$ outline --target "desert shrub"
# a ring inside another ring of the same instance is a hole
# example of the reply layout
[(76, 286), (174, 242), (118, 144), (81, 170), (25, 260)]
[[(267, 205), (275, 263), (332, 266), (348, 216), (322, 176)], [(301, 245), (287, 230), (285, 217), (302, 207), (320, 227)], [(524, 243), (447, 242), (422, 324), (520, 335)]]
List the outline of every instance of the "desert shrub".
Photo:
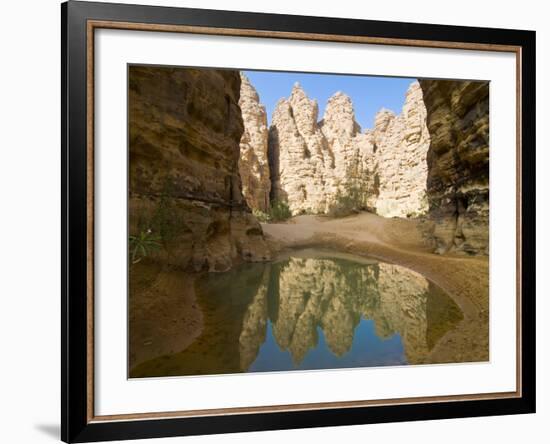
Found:
[(269, 213), (266, 213), (262, 211), (257, 209), (253, 209), (252, 212), (254, 217), (260, 222), (265, 223), (270, 221), (270, 217)]
[(288, 205), (285, 201), (276, 200), (271, 203), (269, 214), (270, 221), (283, 221), (289, 219), (292, 215), (292, 214)]
[(258, 221), (263, 223), (276, 222), (284, 221), (293, 216), (288, 205), (285, 201), (275, 200), (271, 204), (269, 209), (267, 213), (257, 209), (253, 209), (252, 212), (254, 216)]
[(363, 194), (358, 186), (351, 184), (347, 184), (343, 190), (339, 188), (333, 203), (329, 209), (328, 214), (331, 217), (344, 217), (357, 212), (363, 208), (363, 200), (362, 198)]

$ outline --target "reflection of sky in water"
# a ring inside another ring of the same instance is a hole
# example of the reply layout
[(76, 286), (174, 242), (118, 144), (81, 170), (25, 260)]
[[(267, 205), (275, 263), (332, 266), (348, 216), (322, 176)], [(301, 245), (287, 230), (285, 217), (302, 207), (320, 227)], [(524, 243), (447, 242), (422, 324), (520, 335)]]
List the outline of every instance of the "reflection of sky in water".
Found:
[(326, 343), (322, 329), (317, 326), (318, 342), (317, 346), (309, 350), (300, 364), (294, 364), (289, 351), (282, 351), (276, 343), (274, 339), (270, 320), (268, 324), (268, 328), (265, 342), (260, 348), (257, 358), (248, 369), (248, 372), (269, 371), (302, 370), (332, 368), (364, 367), (390, 365), (402, 365), (407, 363), (400, 335), (395, 334), (386, 339), (381, 339), (376, 335), (373, 320), (361, 319), (359, 325), (355, 328), (352, 346), (349, 351), (340, 357), (331, 352)]
[[(312, 250), (304, 250), (274, 263), (244, 264), (226, 273), (204, 274), (195, 286), (197, 301), (203, 315), (203, 327), (200, 335), (182, 351), (169, 342), (175, 351), (171, 353), (158, 352), (156, 357), (140, 364), (131, 370), (131, 377), (210, 374), (343, 368), (356, 368), (395, 365), (411, 365), (431, 362), (430, 353), (436, 343), (462, 319), (462, 313), (451, 298), (421, 275), (398, 265), (352, 258), (340, 253), (328, 253)], [(151, 339), (151, 346), (163, 350), (163, 340), (170, 340), (173, 336), (165, 332)], [(177, 316), (177, 304), (168, 307)]]

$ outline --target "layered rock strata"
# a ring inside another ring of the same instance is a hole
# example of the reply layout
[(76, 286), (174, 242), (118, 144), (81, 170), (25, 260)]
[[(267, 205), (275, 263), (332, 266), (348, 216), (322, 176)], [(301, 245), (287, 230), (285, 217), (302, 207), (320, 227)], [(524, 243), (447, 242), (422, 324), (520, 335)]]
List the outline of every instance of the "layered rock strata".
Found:
[(424, 101), (427, 111), (427, 124), (431, 139), (427, 159), (428, 167), (427, 190), (430, 208), (430, 215), (434, 223), (433, 236), (437, 244), (437, 250), (442, 253), (450, 251), (474, 254), (488, 254), (489, 240), (489, 83), (471, 81), (420, 80)]
[(131, 66), (129, 72), (129, 194), (130, 234), (153, 239), (163, 247), (150, 250), (149, 257), (190, 270), (224, 271), (241, 260), (256, 261), (268, 259), (269, 254), (260, 225), (252, 215), (243, 197), (238, 167), (240, 142), (243, 132), (243, 122), (238, 102), (241, 82), (238, 71), (226, 70)]
[(240, 147), (239, 170), (242, 183), (242, 192), (250, 208), (265, 212), (269, 210), (271, 184), (268, 157), (268, 137), (267, 116), (265, 107), (260, 104), (258, 94), (246, 76), (241, 73), (241, 86), (239, 103), (244, 124), (244, 131), (240, 141)]

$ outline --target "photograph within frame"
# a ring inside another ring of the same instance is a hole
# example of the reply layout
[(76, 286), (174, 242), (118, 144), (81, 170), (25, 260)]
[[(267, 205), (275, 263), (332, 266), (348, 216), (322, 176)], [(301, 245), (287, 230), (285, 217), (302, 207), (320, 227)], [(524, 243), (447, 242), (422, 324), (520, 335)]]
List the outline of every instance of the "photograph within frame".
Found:
[[(80, 2), (72, 1), (61, 5), (62, 67), (62, 199), (63, 207), (61, 324), (62, 338), (62, 412), (61, 429), (62, 439), (67, 442), (86, 442), (110, 439), (128, 439), (358, 424), (526, 413), (535, 413), (535, 300), (534, 296), (535, 208), (535, 31), (421, 24), (254, 13)], [(516, 61), (516, 172), (517, 234), (514, 238), (517, 246), (517, 257), (513, 258), (517, 268), (516, 295), (517, 306), (516, 329), (516, 373), (517, 387), (515, 391), (470, 392), (448, 396), (424, 396), (377, 401), (332, 400), (295, 405), (264, 405), (231, 409), (220, 405), (206, 410), (173, 409), (161, 412), (141, 406), (132, 413), (98, 412), (94, 408), (98, 392), (93, 380), (98, 364), (94, 357), (94, 226), (94, 31), (101, 28), (138, 31), (145, 37), (146, 31), (340, 42), (348, 42), (428, 48), (468, 49), (487, 53), (502, 52), (514, 54)]]
[[(129, 145), (129, 377), (152, 377), (443, 363), (480, 362), (489, 360), (489, 82), (266, 71), (142, 65), (128, 65)], [(308, 88), (318, 97), (309, 99)]]

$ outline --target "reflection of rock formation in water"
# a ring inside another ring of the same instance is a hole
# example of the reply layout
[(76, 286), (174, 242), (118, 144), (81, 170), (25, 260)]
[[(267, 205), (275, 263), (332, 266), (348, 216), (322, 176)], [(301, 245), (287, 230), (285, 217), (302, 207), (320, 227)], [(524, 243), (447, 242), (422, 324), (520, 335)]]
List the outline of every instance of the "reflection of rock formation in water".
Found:
[(377, 287), (379, 298), (379, 307), (371, 312), (364, 313), (364, 316), (374, 319), (376, 324), (377, 332), (381, 337), (389, 337), (396, 333), (400, 334), (404, 347), (406, 356), (409, 363), (422, 363), (430, 349), (427, 343), (427, 328), (426, 305), (429, 287), (429, 283), (422, 275), (395, 265), (387, 264), (379, 264), (379, 272), (377, 282)]
[(260, 226), (251, 213), (242, 195), (238, 169), (239, 143), (244, 128), (239, 106), (240, 82), (239, 71), (227, 70), (130, 66), (129, 71), (129, 150), (130, 160), (129, 183), (129, 217), (130, 233), (138, 235), (151, 229), (154, 235), (161, 235), (163, 248), (153, 254), (163, 262), (194, 270), (223, 271), (243, 259), (252, 261), (266, 259), (269, 255)]
[(130, 269), (128, 309), (129, 367), (133, 367), (137, 364), (163, 355), (176, 353), (190, 344), (200, 335), (203, 317), (201, 311), (195, 302), (193, 279), (187, 274), (171, 269), (164, 269), (158, 264), (148, 264), (138, 263)]
[[(446, 329), (456, 323), (460, 316), (457, 311), (453, 311), (454, 303), (442, 292), (417, 273), (396, 265), (384, 264), (365, 265), (341, 260), (309, 258), (290, 258), (286, 263), (272, 265), (274, 269), (278, 268), (277, 282), (278, 288), (276, 294), (270, 293), (268, 298), (278, 298), (276, 313), (269, 313), (275, 340), (281, 349), (290, 351), (295, 363), (299, 364), (310, 349), (314, 348), (318, 342), (317, 328), (322, 330), (328, 347), (337, 356), (342, 356), (349, 351), (353, 341), (354, 331), (361, 318), (375, 320), (377, 334), (384, 339), (397, 334), (401, 336), (408, 363), (424, 363), (434, 343), (434, 334), (430, 334), (427, 313), (427, 302), (429, 297), (439, 298), (438, 304), (456, 315), (447, 319)], [(262, 285), (252, 305), (258, 306), (248, 308), (249, 313), (265, 313), (265, 289)], [(241, 335), (241, 349), (258, 349), (258, 339), (254, 337), (254, 344), (249, 347), (244, 346), (244, 337), (251, 339), (251, 334)], [(253, 326), (265, 325), (254, 316)], [(250, 325), (243, 325), (243, 331), (251, 331)], [(251, 361), (248, 355), (246, 361)]]
[(430, 352), (442, 336), (454, 327), (461, 318), (460, 311), (449, 297), (418, 274), (400, 266), (381, 263), (360, 263), (341, 258), (322, 258), (293, 257), (271, 264), (248, 264), (226, 273), (207, 275), (197, 283), (196, 289), (203, 315), (204, 333), (183, 351), (154, 359), (136, 366), (131, 372), (132, 377), (174, 375), (231, 373), (247, 371), (256, 359), (265, 341), (269, 320), (274, 341), (282, 351), (288, 351), (295, 366), (299, 365), (310, 351), (319, 344), (319, 331), (323, 334), (327, 347), (334, 356), (341, 357), (349, 352), (353, 344), (355, 331), (361, 319), (373, 319), (377, 337), (388, 338), (399, 333), (408, 364), (431, 362)]
[(299, 363), (309, 349), (317, 344), (317, 327), (322, 327), (328, 346), (335, 355), (342, 356), (352, 344), (354, 330), (360, 318), (353, 308), (353, 299), (369, 298), (367, 286), (369, 267), (361, 266), (347, 270), (334, 261), (326, 259), (290, 258), (286, 264), (280, 266), (277, 318), (272, 320), (275, 339), (281, 348), (290, 350), (295, 361)]
[(175, 353), (139, 363), (129, 371), (132, 377), (216, 374), (241, 372), (245, 364), (255, 357), (258, 347), (265, 337), (265, 304), (262, 300), (261, 286), (264, 281), (264, 272), (270, 266), (262, 264), (244, 264), (225, 273), (216, 273), (206, 274), (196, 280), (195, 289), (202, 314), (203, 327), (201, 335), (191, 344), (180, 349)]
[(270, 265), (267, 265), (264, 270), (259, 287), (254, 297), (248, 307), (244, 316), (242, 324), (242, 329), (239, 339), (240, 369), (246, 370), (252, 363), (255, 359), (261, 346), (265, 340), (266, 335), (267, 317), (267, 303)]

